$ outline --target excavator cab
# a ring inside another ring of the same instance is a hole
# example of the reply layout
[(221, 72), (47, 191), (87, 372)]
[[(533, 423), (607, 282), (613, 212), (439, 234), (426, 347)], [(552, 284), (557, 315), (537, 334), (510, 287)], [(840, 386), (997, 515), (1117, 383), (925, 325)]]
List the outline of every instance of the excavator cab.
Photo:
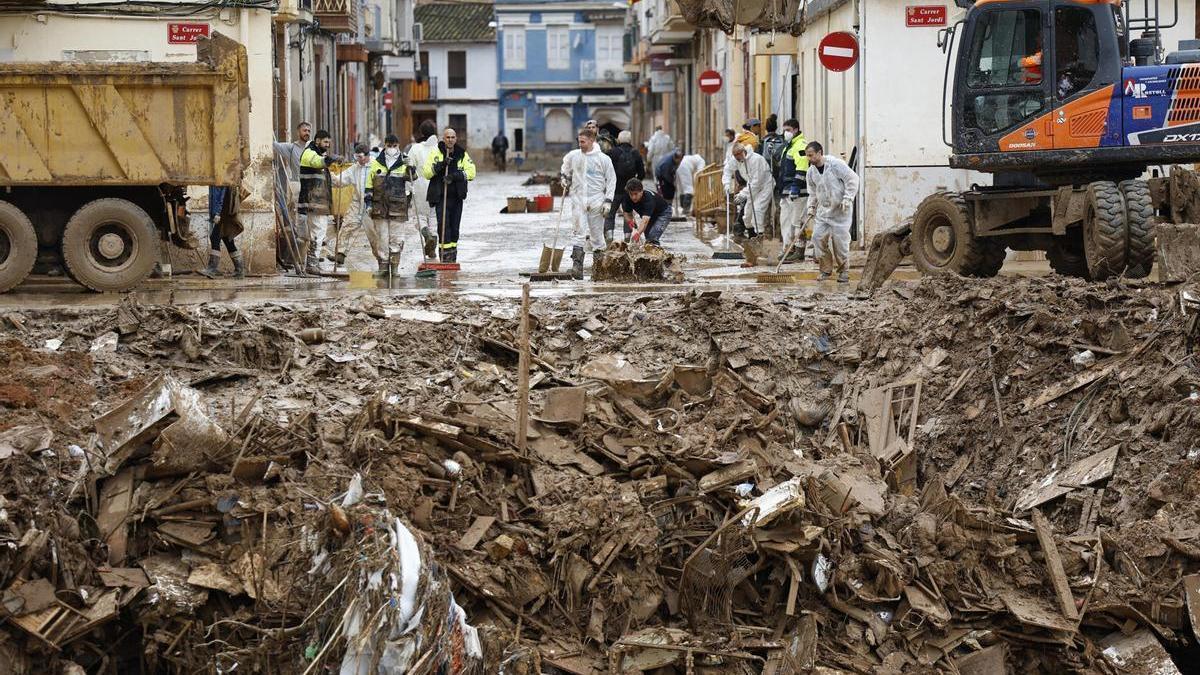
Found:
[[(1131, 20), (1119, 0), (990, 0), (976, 3), (960, 2), (969, 6), (954, 67), (951, 166), (993, 173), (1028, 172), (1050, 185), (1077, 183), (1102, 171), (1111, 178), (1135, 178), (1152, 164), (1200, 160), (1200, 139), (1158, 132), (1171, 127), (1170, 109), (1200, 101), (1178, 85), (1187, 83), (1189, 70), (1200, 78), (1200, 65), (1169, 68), (1159, 65), (1161, 50), (1156, 3), (1145, 8), (1149, 15)], [(1131, 23), (1144, 29), (1141, 37), (1130, 39)]]

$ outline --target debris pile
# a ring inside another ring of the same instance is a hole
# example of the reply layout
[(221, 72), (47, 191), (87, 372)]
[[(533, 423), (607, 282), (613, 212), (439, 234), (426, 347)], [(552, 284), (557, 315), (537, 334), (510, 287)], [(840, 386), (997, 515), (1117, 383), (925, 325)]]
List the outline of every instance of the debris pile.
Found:
[[(69, 408), (4, 404), (0, 411), (0, 461), (3, 612), (0, 654), (18, 673), (73, 663), (90, 672), (233, 670), (253, 672), (571, 673), (923, 673), (1119, 672), (1133, 665), (1163, 674), (1196, 660), (1200, 602), (1200, 377), (1195, 361), (1197, 289), (1042, 279), (922, 280), (856, 303), (774, 294), (728, 296), (716, 291), (538, 301), (533, 305), (529, 373), (521, 373), (520, 313), (511, 301), (477, 302), (451, 296), (297, 305), (138, 307), (4, 316), (9, 350), (26, 350), (42, 378), (68, 375), (78, 382)], [(523, 443), (515, 439), (522, 375), (529, 376), (531, 420)]]
[(685, 277), (680, 260), (659, 246), (651, 244), (631, 245), (625, 242), (612, 242), (600, 255), (592, 271), (592, 281), (630, 282), (628, 281), (682, 283)]

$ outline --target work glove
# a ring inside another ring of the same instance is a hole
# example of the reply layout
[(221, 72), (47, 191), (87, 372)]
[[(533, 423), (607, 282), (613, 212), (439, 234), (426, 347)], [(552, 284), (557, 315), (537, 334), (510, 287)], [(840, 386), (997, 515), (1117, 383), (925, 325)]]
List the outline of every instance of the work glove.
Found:
[(748, 195), (745, 190), (738, 192), (735, 196), (735, 202), (740, 205), (741, 204), (745, 204), (748, 200)]
[(612, 207), (612, 202), (609, 200), (605, 200), (602, 205), (602, 209), (601, 213), (606, 214), (610, 212)]
[(344, 158), (339, 155), (327, 155), (325, 159), (326, 166), (333, 164), (340, 164), (345, 162)]
[(847, 211), (851, 209), (853, 204), (853, 200), (849, 197), (845, 197), (842, 201), (840, 206), (842, 211)]
[(560, 183), (564, 189), (569, 189), (572, 183), (571, 175), (565, 174), (560, 174), (559, 179)]
[(440, 175), (445, 173), (446, 165), (444, 161), (439, 161), (434, 164), (432, 168), (434, 175)]
[(364, 203), (369, 207), (371, 206), (373, 201), (373, 196), (372, 191), (373, 190), (369, 189), (364, 192)]

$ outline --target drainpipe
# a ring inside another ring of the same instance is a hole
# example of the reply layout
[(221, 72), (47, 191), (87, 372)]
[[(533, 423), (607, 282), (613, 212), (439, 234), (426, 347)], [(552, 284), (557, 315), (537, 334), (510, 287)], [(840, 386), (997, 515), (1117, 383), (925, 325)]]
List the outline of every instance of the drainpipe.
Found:
[(857, 98), (856, 132), (855, 136), (858, 149), (857, 173), (859, 180), (858, 207), (859, 223), (855, 224), (859, 227), (859, 245), (866, 247), (866, 208), (868, 189), (865, 170), (867, 157), (865, 145), (866, 95), (866, 86), (864, 73), (866, 52), (867, 48), (865, 43), (866, 15), (865, 3), (860, 0), (855, 0), (855, 8), (860, 57), (855, 69)]

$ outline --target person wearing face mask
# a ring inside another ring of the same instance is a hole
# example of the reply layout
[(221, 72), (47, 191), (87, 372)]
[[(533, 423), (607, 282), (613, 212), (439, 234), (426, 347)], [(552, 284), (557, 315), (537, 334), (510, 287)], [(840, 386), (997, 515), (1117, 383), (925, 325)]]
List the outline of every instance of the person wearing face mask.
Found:
[(407, 154), (407, 160), (416, 176), (411, 190), (414, 196), (413, 206), (417, 216), (417, 226), (423, 242), (424, 256), (427, 261), (435, 259), (437, 239), (431, 224), (435, 216), (428, 201), (428, 190), (430, 181), (423, 176), (421, 172), (429, 155), (437, 149), (438, 143), (436, 124), (432, 120), (426, 119), (420, 124), (415, 141)]
[(605, 248), (604, 227), (605, 215), (611, 211), (617, 185), (616, 174), (611, 158), (600, 150), (596, 133), (589, 128), (582, 128), (577, 133), (578, 148), (567, 153), (564, 157), (560, 171), (560, 181), (567, 191), (572, 204), (573, 225), (572, 270), (575, 279), (582, 279), (586, 250), (590, 247), (592, 251), (594, 271), (597, 260), (603, 258)]
[(379, 272), (386, 275), (388, 257), (387, 234), (380, 231), (380, 223), (372, 219), (370, 212), (373, 194), (373, 185), (381, 185), (367, 147), (361, 143), (355, 147), (354, 161), (350, 166), (333, 177), (334, 185), (354, 187), (354, 195), (350, 208), (342, 220), (337, 239), (339, 251), (334, 254), (334, 262), (339, 265), (346, 263), (347, 252), (352, 250), (359, 231), (365, 230), (369, 246), (378, 263)]
[(806, 174), (809, 167), (809, 162), (805, 153), (807, 142), (799, 127), (799, 121), (791, 118), (784, 123), (783, 137), (786, 142), (780, 162), (779, 181), (781, 195), (780, 208), (781, 234), (785, 249), (790, 242), (793, 246), (786, 260), (788, 262), (798, 262), (803, 260), (807, 242), (807, 234), (803, 221), (804, 208), (802, 200), (808, 197)]

